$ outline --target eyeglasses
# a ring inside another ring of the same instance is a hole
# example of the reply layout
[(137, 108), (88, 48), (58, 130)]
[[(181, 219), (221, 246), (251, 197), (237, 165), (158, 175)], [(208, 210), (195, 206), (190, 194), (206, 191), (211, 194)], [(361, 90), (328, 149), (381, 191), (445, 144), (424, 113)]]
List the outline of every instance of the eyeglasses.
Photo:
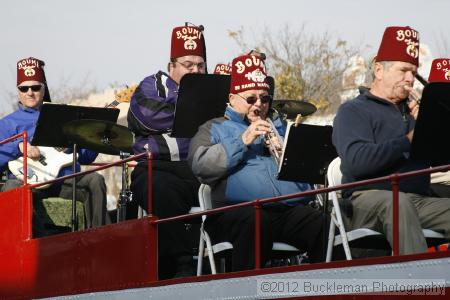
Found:
[(43, 85), (32, 85), (30, 86), (20, 86), (16, 87), (18, 88), (20, 92), (24, 93), (28, 92), (29, 88), (30, 90), (30, 87), (33, 92), (37, 92), (41, 90), (42, 86)]
[(249, 104), (252, 105), (256, 103), (259, 98), (262, 104), (264, 104), (269, 103), (271, 100), (272, 102), (272, 97), (269, 95), (264, 95), (259, 97), (253, 96), (251, 96), (247, 98), (245, 98), (239, 94), (234, 94), (237, 95), (243, 99)]
[(185, 68), (189, 70), (193, 70), (196, 65), (198, 69), (201, 70), (205, 69), (206, 65), (205, 62), (193, 63), (195, 62), (187, 61), (183, 62), (175, 61), (175, 62), (180, 64), (181, 65)]

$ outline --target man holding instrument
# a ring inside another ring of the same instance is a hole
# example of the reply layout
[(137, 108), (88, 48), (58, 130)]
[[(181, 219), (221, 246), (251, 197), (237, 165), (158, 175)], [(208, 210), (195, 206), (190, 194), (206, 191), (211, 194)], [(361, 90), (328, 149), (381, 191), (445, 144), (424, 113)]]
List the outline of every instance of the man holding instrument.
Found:
[[(28, 135), (27, 148), (27, 158), (34, 160), (42, 159), (39, 148), (30, 144), (34, 134), (41, 107), (44, 101), (50, 101), (44, 69), (44, 62), (32, 57), (18, 60), (17, 67), (17, 83), (19, 106), (17, 110), (0, 120), (0, 141), (25, 131)], [(102, 175), (95, 173), (90, 173), (77, 178), (77, 200), (84, 202), (87, 228), (95, 227), (110, 223), (106, 208), (106, 186)], [(68, 199), (72, 199), (72, 178), (60, 183), (55, 183), (47, 188), (33, 190), (33, 197), (35, 202), (48, 197), (60, 197)], [(0, 145), (0, 167), (2, 171), (6, 170), (9, 161), (17, 159), (23, 155), (23, 141), (17, 139), (14, 141)], [(80, 164), (89, 164), (95, 160), (98, 153), (85, 149), (78, 149), (78, 157), (77, 172), (80, 171)], [(3, 192), (20, 186), (24, 183), (9, 172), (9, 178), (2, 188)], [(72, 166), (60, 169), (58, 177), (64, 176), (72, 173)], [(71, 155), (71, 149), (67, 149), (63, 152)], [(34, 224), (38, 225), (36, 218), (33, 218)], [(33, 231), (38, 235), (44, 233)]]
[[(339, 109), (334, 121), (333, 142), (341, 159), (342, 182), (346, 183), (399, 173), (429, 168), (430, 164), (426, 161), (415, 161), (410, 158), (411, 143), (414, 133), (414, 127), (419, 108), (417, 101), (419, 97), (412, 89), (419, 62), (419, 33), (410, 27), (388, 27), (385, 31), (373, 68), (373, 82), (370, 89), (362, 88), (358, 97), (343, 104)], [(421, 228), (443, 231), (446, 238), (450, 238), (450, 199), (430, 197), (430, 175), (424, 175), (402, 179), (399, 184), (399, 229), (400, 254), (409, 254), (425, 252), (428, 248)], [(346, 230), (350, 230), (363, 227), (373, 229), (385, 234), (391, 246), (393, 245), (392, 224), (392, 194), (390, 181), (344, 190), (342, 194), (347, 208), (344, 218)]]
[[(312, 187), (306, 183), (283, 181), (277, 179), (278, 167), (269, 153), (267, 146), (279, 147), (281, 143), (275, 140), (269, 143), (275, 129), (283, 137), (287, 125), (277, 117), (272, 121), (268, 118), (271, 100), (264, 62), (260, 56), (251, 51), (251, 54), (237, 57), (232, 62), (231, 80), (228, 106), (224, 117), (211, 120), (202, 125), (192, 140), (188, 160), (194, 173), (202, 183), (208, 184), (212, 190), (212, 202), (214, 208), (270, 197), (274, 197), (308, 190)], [(324, 257), (324, 248), (323, 231), (326, 218), (322, 213), (305, 204), (313, 199), (301, 197), (273, 204), (264, 205), (261, 211), (261, 244), (262, 266), (269, 259), (274, 241), (287, 243), (307, 252), (311, 262), (323, 261)], [(232, 263), (232, 270), (236, 271), (254, 268), (255, 222), (255, 211), (251, 205), (208, 216), (205, 227), (213, 242), (229, 241), (233, 244)]]

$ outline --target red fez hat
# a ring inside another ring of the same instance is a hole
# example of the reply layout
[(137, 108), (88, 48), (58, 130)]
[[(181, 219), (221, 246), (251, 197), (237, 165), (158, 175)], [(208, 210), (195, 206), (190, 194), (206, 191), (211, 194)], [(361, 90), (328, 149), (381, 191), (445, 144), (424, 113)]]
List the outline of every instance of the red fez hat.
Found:
[(22, 59), (17, 62), (17, 87), (24, 81), (38, 81), (44, 83), (46, 82), (45, 77), (45, 73), (43, 68), (45, 64), (44, 62), (38, 59), (31, 57)]
[(231, 66), (227, 64), (223, 64), (219, 63), (220, 64), (217, 64), (214, 70), (214, 74), (225, 75), (230, 75), (231, 73)]
[(398, 61), (407, 62), (418, 66), (419, 62), (419, 33), (415, 30), (409, 27), (386, 27), (376, 58), (376, 62), (385, 61)]
[(177, 27), (173, 29), (172, 33), (171, 46), (171, 54), (170, 58), (172, 59), (184, 56), (192, 55), (199, 56), (203, 57), (206, 62), (206, 50), (204, 37), (203, 32), (204, 28), (202, 25), (198, 26), (188, 26), (186, 23), (186, 26)]
[(262, 57), (255, 55), (244, 55), (233, 59), (232, 63), (232, 67), (230, 89), (230, 93), (237, 93), (242, 92), (248, 90), (265, 90), (269, 91), (270, 88), (266, 78), (267, 77), (265, 67), (264, 61)]
[(45, 62), (36, 58), (30, 57), (22, 59), (17, 62), (17, 86), (19, 86), (22, 82), (27, 81), (38, 81), (45, 84), (45, 91), (43, 101), (47, 102), (51, 102), (51, 99), (48, 87), (44, 70)]
[(438, 58), (440, 59), (435, 59), (433, 60), (428, 80), (430, 82), (450, 82), (450, 58)]

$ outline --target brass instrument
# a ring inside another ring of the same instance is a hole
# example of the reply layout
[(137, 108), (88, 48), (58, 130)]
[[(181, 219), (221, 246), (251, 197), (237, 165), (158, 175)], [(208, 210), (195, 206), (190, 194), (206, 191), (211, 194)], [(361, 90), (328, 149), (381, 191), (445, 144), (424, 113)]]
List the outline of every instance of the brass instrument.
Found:
[[(302, 121), (302, 117), (304, 117), (314, 113), (317, 109), (314, 105), (305, 101), (291, 100), (273, 100), (272, 105), (271, 112), (280, 115), (281, 118), (286, 119), (291, 119), (295, 118), (294, 125), (296, 128)], [(271, 129), (269, 133), (264, 136), (264, 140), (273, 159), (277, 166), (279, 166), (281, 160), (284, 142), (283, 137), (281, 137), (276, 128), (269, 115), (265, 120), (270, 123)], [(260, 111), (255, 109), (255, 115), (259, 115)]]
[[(271, 126), (271, 131), (264, 136), (264, 139), (267, 145), (268, 145), (268, 149), (271, 155), (275, 162), (276, 166), (279, 166), (281, 159), (284, 140), (278, 132), (274, 124), (270, 118), (265, 119)], [(274, 141), (275, 138), (277, 142)]]
[[(416, 80), (417, 78), (419, 82), (425, 87), (427, 86), (429, 82), (423, 77), (418, 73), (415, 74)], [(420, 98), (418, 99), (411, 99), (416, 101), (419, 106), (421, 101), (421, 100)]]
[[(264, 120), (266, 121), (270, 124), (271, 128), (270, 132), (264, 135), (264, 141), (267, 146), (268, 149), (270, 154), (274, 160), (276, 166), (279, 166), (282, 154), (282, 149), (284, 141), (280, 134), (278, 132), (275, 126), (270, 117), (268, 117)], [(255, 115), (259, 115), (260, 110), (255, 110)], [(277, 142), (273, 141), (276, 140)]]

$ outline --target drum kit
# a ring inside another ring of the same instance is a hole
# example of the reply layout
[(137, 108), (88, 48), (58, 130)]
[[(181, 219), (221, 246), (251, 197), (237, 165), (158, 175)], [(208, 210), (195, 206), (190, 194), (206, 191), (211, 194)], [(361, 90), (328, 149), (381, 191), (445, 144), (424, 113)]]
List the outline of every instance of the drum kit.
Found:
[[(64, 134), (79, 147), (91, 150), (100, 153), (112, 155), (119, 155), (121, 160), (130, 156), (132, 152), (133, 135), (127, 127), (112, 122), (87, 119), (81, 119), (69, 122), (64, 125), (63, 130)], [(306, 116), (312, 114), (316, 111), (316, 107), (312, 104), (304, 101), (294, 100), (273, 100), (272, 107), (287, 119), (292, 118), (298, 115)], [(122, 185), (117, 208), (117, 222), (125, 220), (126, 212), (126, 205), (132, 201), (132, 193), (129, 188), (126, 163), (122, 163)]]
[[(87, 119), (82, 119), (69, 122), (64, 125), (63, 130), (64, 134), (72, 141), (82, 148), (88, 149), (100, 153), (112, 155), (119, 155), (121, 160), (128, 158), (132, 152), (133, 136), (130, 130), (126, 127), (112, 122)], [(117, 207), (117, 223), (126, 219), (126, 205), (132, 201), (132, 193), (129, 188), (127, 167), (126, 163), (122, 163), (122, 185)]]
[(276, 110), (277, 112), (281, 114), (287, 119), (292, 119), (299, 115), (303, 117), (310, 115), (316, 112), (317, 109), (316, 106), (308, 102), (300, 100), (274, 100), (272, 104), (272, 108)]

